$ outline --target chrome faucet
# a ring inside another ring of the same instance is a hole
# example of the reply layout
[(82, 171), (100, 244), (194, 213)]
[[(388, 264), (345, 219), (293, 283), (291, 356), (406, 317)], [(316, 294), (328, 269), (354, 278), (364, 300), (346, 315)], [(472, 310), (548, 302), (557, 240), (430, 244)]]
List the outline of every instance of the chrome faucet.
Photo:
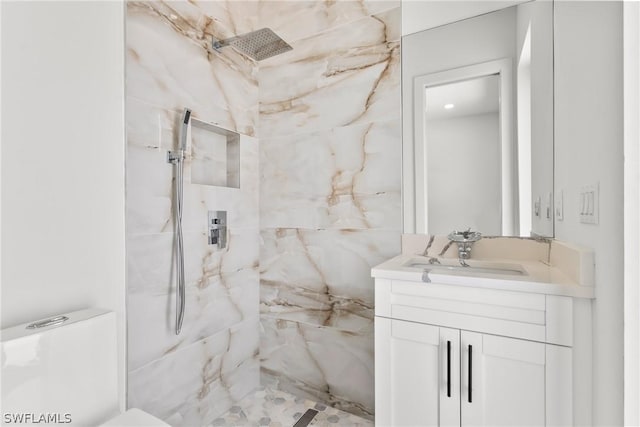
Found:
[(463, 232), (454, 231), (448, 235), (448, 239), (458, 245), (458, 251), (459, 261), (461, 265), (466, 267), (470, 266), (465, 261), (471, 257), (471, 252), (472, 244), (482, 238), (481, 233), (472, 231), (470, 228)]

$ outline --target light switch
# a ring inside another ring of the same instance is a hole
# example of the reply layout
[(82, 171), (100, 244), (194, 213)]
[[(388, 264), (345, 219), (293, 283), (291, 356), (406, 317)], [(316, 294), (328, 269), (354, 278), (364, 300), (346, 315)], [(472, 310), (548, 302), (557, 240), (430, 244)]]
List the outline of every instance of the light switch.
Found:
[(563, 221), (563, 190), (559, 190), (556, 192), (555, 203), (555, 219), (558, 221)]
[(596, 184), (585, 186), (581, 188), (579, 201), (580, 219), (580, 223), (591, 224), (599, 224), (599, 185), (597, 182)]

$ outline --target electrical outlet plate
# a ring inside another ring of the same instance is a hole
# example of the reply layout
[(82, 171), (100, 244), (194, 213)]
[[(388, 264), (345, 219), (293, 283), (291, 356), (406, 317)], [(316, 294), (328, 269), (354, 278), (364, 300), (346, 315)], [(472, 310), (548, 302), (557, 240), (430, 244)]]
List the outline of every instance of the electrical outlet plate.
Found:
[(580, 190), (579, 206), (580, 222), (587, 224), (599, 224), (599, 185), (597, 182), (596, 184), (585, 186)]

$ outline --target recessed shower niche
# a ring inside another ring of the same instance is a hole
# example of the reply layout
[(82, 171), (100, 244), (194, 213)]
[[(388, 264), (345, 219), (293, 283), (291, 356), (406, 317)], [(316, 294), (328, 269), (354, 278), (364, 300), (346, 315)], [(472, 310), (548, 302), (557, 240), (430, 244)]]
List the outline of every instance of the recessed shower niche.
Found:
[(191, 183), (195, 184), (235, 188), (240, 188), (240, 134), (191, 117)]

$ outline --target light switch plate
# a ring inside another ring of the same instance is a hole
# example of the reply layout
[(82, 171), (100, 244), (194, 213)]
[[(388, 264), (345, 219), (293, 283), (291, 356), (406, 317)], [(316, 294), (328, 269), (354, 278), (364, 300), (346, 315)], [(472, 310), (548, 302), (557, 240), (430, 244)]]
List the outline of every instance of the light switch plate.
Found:
[(594, 184), (582, 187), (580, 193), (579, 204), (580, 222), (587, 224), (599, 224), (599, 183)]

